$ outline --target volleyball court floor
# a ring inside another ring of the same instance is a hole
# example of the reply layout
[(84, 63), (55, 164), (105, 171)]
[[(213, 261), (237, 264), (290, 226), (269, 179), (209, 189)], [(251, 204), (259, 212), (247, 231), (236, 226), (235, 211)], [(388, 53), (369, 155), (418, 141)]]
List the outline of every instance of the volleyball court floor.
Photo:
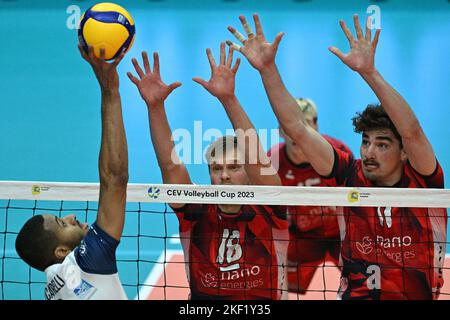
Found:
[[(183, 253), (181, 250), (167, 250), (165, 254), (163, 253), (145, 281), (145, 287), (139, 292), (139, 299), (144, 300), (187, 300), (189, 292), (185, 269)], [(289, 293), (289, 300), (336, 300), (336, 294), (339, 284), (340, 273), (338, 268), (334, 267), (331, 262), (326, 262), (326, 268), (319, 267), (315, 273), (308, 291), (305, 295), (301, 295), (293, 293)], [(447, 254), (444, 266), (444, 285), (439, 300), (450, 300), (450, 289), (445, 289), (450, 287), (450, 254)]]

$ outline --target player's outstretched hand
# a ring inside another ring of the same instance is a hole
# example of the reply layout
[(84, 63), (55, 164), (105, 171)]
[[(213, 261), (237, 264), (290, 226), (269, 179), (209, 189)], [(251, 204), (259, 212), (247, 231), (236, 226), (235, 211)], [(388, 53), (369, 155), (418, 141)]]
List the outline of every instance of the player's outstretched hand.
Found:
[(237, 51), (240, 51), (248, 60), (251, 65), (260, 72), (266, 67), (274, 64), (277, 51), (280, 42), (284, 34), (283, 32), (278, 33), (273, 42), (269, 43), (265, 38), (260, 20), (258, 15), (254, 13), (253, 17), (255, 25), (256, 34), (254, 34), (249, 24), (244, 16), (240, 16), (239, 18), (247, 35), (247, 39), (238, 31), (229, 25), (228, 29), (242, 44), (242, 46), (227, 40), (227, 44)]
[(356, 31), (357, 38), (355, 39), (343, 20), (340, 20), (340, 24), (349, 42), (351, 50), (348, 54), (344, 54), (336, 47), (330, 47), (329, 50), (334, 54), (344, 63), (353, 70), (361, 74), (369, 74), (375, 70), (374, 61), (375, 53), (381, 29), (377, 29), (373, 41), (371, 40), (370, 17), (367, 18), (366, 24), (365, 37), (360, 25), (358, 15), (355, 14), (353, 18)]
[(119, 88), (119, 79), (117, 71), (117, 67), (120, 62), (123, 58), (125, 54), (124, 50), (113, 62), (109, 63), (105, 61), (105, 52), (104, 48), (100, 48), (100, 58), (97, 58), (94, 54), (93, 47), (89, 46), (87, 54), (79, 43), (78, 47), (81, 55), (90, 65), (93, 69), (102, 90), (110, 90)]
[(208, 58), (211, 69), (211, 76), (209, 81), (206, 81), (198, 77), (194, 77), (193, 80), (201, 85), (209, 92), (220, 100), (226, 99), (234, 96), (235, 84), (235, 78), (240, 62), (239, 57), (232, 68), (233, 50), (230, 46), (227, 59), (225, 49), (225, 43), (221, 43), (220, 48), (220, 63), (217, 65), (212, 55), (211, 49), (206, 49), (206, 53)]
[(141, 68), (135, 58), (131, 59), (139, 78), (135, 77), (131, 72), (126, 73), (130, 79), (137, 87), (141, 96), (149, 107), (161, 106), (173, 90), (181, 86), (181, 82), (175, 82), (169, 85), (165, 84), (162, 80), (160, 74), (160, 70), (159, 57), (157, 52), (154, 52), (153, 57), (154, 61), (153, 68), (153, 72), (151, 71), (147, 54), (144, 50), (142, 54), (145, 73)]

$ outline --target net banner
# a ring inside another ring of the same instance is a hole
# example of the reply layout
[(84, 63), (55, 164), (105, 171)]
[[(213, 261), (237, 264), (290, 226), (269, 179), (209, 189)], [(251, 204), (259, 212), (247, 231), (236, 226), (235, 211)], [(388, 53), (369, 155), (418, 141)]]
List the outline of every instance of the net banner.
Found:
[[(262, 186), (249, 185), (245, 186), (227, 185), (188, 185), (166, 184), (128, 184), (127, 202), (172, 203), (204, 203), (227, 204), (298, 205), (355, 206), (369, 207), (374, 206), (442, 208), (450, 208), (450, 189), (379, 188), (359, 188), (337, 187), (330, 188), (310, 187)], [(38, 182), (0, 181), (0, 199), (37, 200), (90, 201), (98, 201), (99, 193), (99, 183)]]

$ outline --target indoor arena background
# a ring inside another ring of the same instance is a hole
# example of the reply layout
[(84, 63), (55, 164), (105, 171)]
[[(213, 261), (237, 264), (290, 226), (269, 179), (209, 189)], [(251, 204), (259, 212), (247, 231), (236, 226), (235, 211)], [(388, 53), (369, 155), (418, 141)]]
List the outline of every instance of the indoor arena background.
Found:
[[(270, 42), (280, 30), (286, 32), (279, 48), (276, 61), (286, 86), (293, 95), (312, 98), (318, 106), (320, 131), (346, 142), (358, 156), (361, 136), (352, 131), (351, 118), (369, 103), (377, 101), (367, 84), (326, 49), (333, 45), (348, 53), (349, 46), (338, 22), (343, 18), (354, 34), (352, 14), (357, 13), (365, 19), (369, 5), (377, 5), (381, 10), (381, 33), (376, 56), (376, 65), (384, 77), (406, 98), (418, 117), (444, 170), (447, 189), (450, 176), (450, 112), (450, 1), (440, 0), (335, 1), (253, 0), (190, 0), (118, 1), (112, 1), (123, 6), (133, 15), (136, 26), (136, 38), (133, 46), (119, 66), (121, 96), (128, 143), (130, 183), (162, 183), (161, 176), (150, 140), (146, 107), (135, 87), (126, 76), (126, 71), (134, 71), (131, 61), (132, 56), (139, 59), (142, 50), (159, 52), (162, 77), (165, 82), (181, 81), (184, 85), (175, 91), (165, 104), (172, 129), (185, 129), (191, 136), (192, 156), (188, 169), (194, 182), (200, 184), (210, 183), (206, 164), (195, 164), (210, 141), (202, 138), (205, 130), (213, 128), (223, 133), (232, 126), (219, 102), (191, 79), (196, 75), (209, 80), (210, 68), (204, 50), (209, 47), (217, 59), (220, 41), (235, 40), (227, 29), (230, 24), (243, 32), (238, 16), (244, 14), (253, 26), (252, 13), (259, 13), (266, 36)], [(0, 0), (0, 180), (80, 182), (98, 182), (98, 156), (100, 140), (100, 90), (90, 66), (81, 58), (77, 48), (77, 30), (69, 29), (72, 11), (67, 9), (74, 4), (83, 11), (99, 1)], [(276, 129), (277, 125), (258, 74), (244, 58), (237, 75), (236, 93), (256, 128), (267, 130)], [(157, 214), (141, 220), (142, 227), (157, 236), (140, 242), (139, 257), (157, 262), (163, 251), (178, 252), (182, 248), (177, 240), (168, 238), (178, 233), (178, 224), (174, 215)], [(136, 273), (144, 281), (158, 263), (147, 263), (137, 267), (134, 263), (123, 262), (119, 264), (120, 279), (125, 283), (136, 284)], [(17, 280), (28, 277), (28, 269), (21, 260), (2, 264), (2, 274)], [(136, 259), (136, 237), (123, 238), (118, 253), (118, 259)], [(6, 299), (29, 298), (20, 285), (5, 284), (3, 294)], [(15, 255), (13, 236), (0, 238), (0, 251), (5, 247), (7, 256)], [(19, 212), (9, 211), (9, 227), (18, 229), (24, 221)], [(135, 229), (137, 214), (129, 213), (124, 235), (136, 235)], [(135, 298), (138, 289), (130, 285), (125, 288), (130, 299)], [(38, 299), (43, 286), (36, 286), (33, 298)], [(164, 211), (164, 205), (151, 205), (160, 211)], [(0, 224), (4, 224), (5, 215), (2, 211)], [(266, 148), (277, 141), (269, 139)], [(132, 210), (138, 204), (130, 204), (127, 210)], [(42, 279), (37, 271), (32, 276)]]

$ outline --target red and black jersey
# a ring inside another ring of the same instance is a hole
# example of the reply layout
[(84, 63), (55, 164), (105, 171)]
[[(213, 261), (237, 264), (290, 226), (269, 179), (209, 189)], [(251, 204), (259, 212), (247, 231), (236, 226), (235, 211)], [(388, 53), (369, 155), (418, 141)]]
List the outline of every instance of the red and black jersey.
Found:
[[(339, 228), (335, 214), (337, 208), (333, 206), (288, 206), (291, 233), (303, 238), (322, 239), (326, 238), (339, 237)], [(285, 143), (280, 143), (269, 150), (268, 155), (273, 161), (274, 167), (278, 168), (278, 173), (284, 186), (327, 186), (323, 179), (313, 168), (309, 163), (294, 164), (288, 157)], [(334, 147), (347, 153), (353, 157), (351, 150), (342, 142), (327, 135), (322, 136)]]
[(187, 204), (181, 208), (175, 209), (180, 225), (180, 236), (185, 257), (187, 274), (190, 285), (192, 299), (282, 299), (282, 290), (286, 289), (285, 270), (288, 239), (288, 225), (284, 206), (243, 205), (238, 213), (234, 215), (224, 214), (216, 204)]
[[(436, 299), (443, 284), (442, 269), (445, 257), (446, 228), (447, 224), (447, 212), (445, 208), (406, 208), (384, 207), (345, 207), (338, 214), (342, 243), (341, 254), (343, 269), (340, 291), (340, 298), (348, 299)], [(335, 163), (328, 183), (333, 186), (360, 187), (375, 187), (363, 174), (361, 160), (354, 160), (347, 154), (335, 148)], [(442, 169), (438, 162), (435, 172), (429, 176), (424, 176), (415, 171), (409, 162), (405, 162), (401, 180), (393, 188), (444, 188), (444, 178)]]

